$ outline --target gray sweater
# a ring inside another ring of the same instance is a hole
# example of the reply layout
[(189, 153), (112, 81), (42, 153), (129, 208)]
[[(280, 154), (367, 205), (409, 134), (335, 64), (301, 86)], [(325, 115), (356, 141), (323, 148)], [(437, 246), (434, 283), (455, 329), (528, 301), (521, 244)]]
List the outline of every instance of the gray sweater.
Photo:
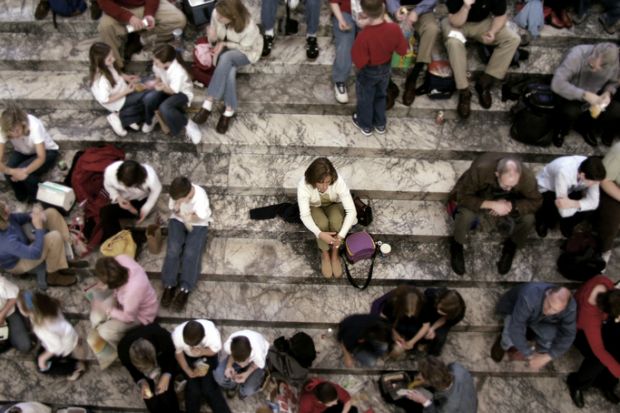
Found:
[(453, 383), (447, 390), (435, 392), (433, 403), (424, 409), (424, 413), (477, 413), (477, 394), (473, 379), (469, 371), (459, 363), (455, 362), (448, 365), (453, 377)]
[(620, 74), (618, 62), (597, 72), (592, 72), (588, 62), (590, 56), (594, 48), (594, 45), (579, 45), (570, 49), (562, 62), (555, 72), (552, 81), (551, 88), (557, 94), (568, 100), (573, 100), (582, 101), (584, 92), (588, 92), (597, 93), (604, 88), (611, 93), (615, 93), (618, 85), (618, 81)]

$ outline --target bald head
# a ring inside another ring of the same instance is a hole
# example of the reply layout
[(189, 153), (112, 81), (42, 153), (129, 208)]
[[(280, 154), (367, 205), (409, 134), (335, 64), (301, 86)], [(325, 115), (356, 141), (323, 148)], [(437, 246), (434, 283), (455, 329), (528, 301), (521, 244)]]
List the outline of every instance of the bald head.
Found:
[(560, 313), (565, 310), (570, 301), (572, 295), (571, 294), (570, 290), (564, 287), (554, 287), (549, 289), (546, 293), (546, 297), (543, 303), (543, 314), (547, 316), (554, 315)]
[(522, 172), (522, 165), (521, 161), (515, 158), (510, 157), (506, 157), (499, 160), (496, 169), (496, 175), (500, 186), (503, 190), (508, 191), (515, 187), (518, 183)]

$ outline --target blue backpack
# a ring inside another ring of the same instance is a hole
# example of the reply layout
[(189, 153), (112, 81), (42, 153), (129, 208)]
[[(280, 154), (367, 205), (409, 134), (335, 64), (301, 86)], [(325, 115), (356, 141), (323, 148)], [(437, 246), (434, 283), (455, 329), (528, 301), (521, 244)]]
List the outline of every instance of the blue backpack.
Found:
[(48, 0), (49, 5), (51, 10), (53, 14), (54, 27), (58, 28), (57, 27), (56, 16), (70, 17), (80, 15), (87, 9), (87, 5), (85, 0)]

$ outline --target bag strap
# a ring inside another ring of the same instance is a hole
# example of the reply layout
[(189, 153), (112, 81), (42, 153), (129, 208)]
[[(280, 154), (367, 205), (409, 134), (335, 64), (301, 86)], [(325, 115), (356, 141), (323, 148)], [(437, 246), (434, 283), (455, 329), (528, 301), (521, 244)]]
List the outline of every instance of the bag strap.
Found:
[(344, 248), (342, 248), (340, 253), (342, 260), (344, 263), (345, 272), (348, 280), (351, 285), (356, 288), (360, 290), (365, 290), (369, 285), (372, 278), (373, 270), (376, 257), (377, 253), (377, 247), (375, 250), (371, 258), (371, 262), (367, 277), (363, 285), (359, 285), (353, 278), (350, 273), (346, 257), (345, 258)]

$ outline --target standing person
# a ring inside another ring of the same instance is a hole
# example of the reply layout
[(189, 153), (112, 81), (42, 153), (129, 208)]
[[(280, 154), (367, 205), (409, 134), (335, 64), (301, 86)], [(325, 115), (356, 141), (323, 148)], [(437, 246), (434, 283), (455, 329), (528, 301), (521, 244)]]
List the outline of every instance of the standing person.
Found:
[(106, 240), (120, 231), (121, 227), (119, 220), (123, 218), (137, 218), (137, 223), (141, 223), (149, 214), (155, 205), (162, 190), (162, 186), (155, 171), (150, 165), (142, 164), (132, 160), (114, 162), (107, 166), (104, 172), (104, 180), (103, 185), (109, 196), (111, 203), (101, 209), (100, 214), (101, 226), (103, 230), (102, 240)]
[[(200, 144), (202, 137), (200, 129), (193, 121), (189, 119), (186, 110), (191, 104), (194, 95), (192, 79), (176, 50), (169, 44), (164, 44), (157, 47), (153, 53), (153, 71), (156, 77), (155, 90), (148, 91), (144, 98), (144, 102), (147, 112), (147, 116), (152, 119), (151, 113), (155, 113), (164, 133), (169, 133), (173, 136), (177, 136), (184, 131), (187, 137), (196, 145)], [(143, 125), (142, 132), (149, 133), (156, 126), (154, 122)]]
[[(0, 116), (0, 172), (4, 174), (7, 181), (13, 190), (18, 201), (23, 202), (34, 202), (41, 177), (55, 166), (59, 151), (59, 147), (52, 139), (40, 120), (32, 115), (27, 114), (17, 105), (10, 103)], [(13, 150), (5, 161), (5, 145), (10, 142)]]
[(297, 187), (297, 201), (299, 205), (300, 217), (306, 228), (312, 232), (317, 239), (318, 248), (321, 252), (321, 272), (326, 278), (342, 276), (342, 268), (339, 253), (339, 248), (350, 229), (356, 222), (356, 209), (350, 192), (343, 178), (339, 176), (332, 163), (326, 158), (316, 158), (306, 170)]
[(490, 108), (492, 104), (492, 97), (490, 91), (495, 82), (504, 78), (514, 55), (520, 43), (520, 36), (506, 25), (508, 19), (506, 0), (447, 0), (448, 16), (442, 22), (443, 37), (459, 94), (459, 100), (457, 108), (458, 115), (464, 119), (469, 118), (471, 111), (471, 93), (467, 76), (467, 60), (465, 44), (467, 38), (495, 47), (483, 74), (478, 79), (475, 86), (482, 107), (486, 109)]
[(599, 245), (603, 258), (607, 264), (610, 259), (614, 242), (620, 227), (620, 141), (612, 146), (603, 159), (603, 164), (606, 171), (606, 176), (600, 185), (601, 189), (600, 194), (599, 206), (595, 214), (594, 227), (598, 235)]
[(332, 25), (335, 47), (336, 50), (332, 70), (332, 80), (334, 84), (334, 91), (336, 101), (343, 104), (348, 102), (348, 93), (347, 80), (351, 72), (352, 62), (351, 50), (358, 31), (358, 27), (357, 23), (361, 10), (359, 0), (329, 0), (329, 4), (332, 15)]
[(386, 115), (386, 104), (387, 90), (391, 72), (391, 61), (393, 53), (405, 55), (409, 46), (398, 24), (384, 21), (385, 8), (382, 0), (361, 0), (361, 6), (364, 16), (357, 22), (362, 29), (352, 46), (352, 60), (358, 70), (356, 78), (357, 108), (352, 117), (353, 124), (361, 131), (364, 136), (370, 136), (373, 130), (380, 134), (385, 134), (387, 122)]
[(378, 360), (389, 352), (393, 344), (391, 327), (388, 322), (378, 315), (366, 314), (355, 314), (347, 317), (339, 323), (338, 330), (337, 339), (343, 352), (343, 363), (348, 368), (353, 368), (356, 363), (364, 367), (371, 367), (375, 365)]
[(26, 321), (18, 309), (16, 310), (17, 299), (19, 292), (19, 288), (13, 283), (8, 280), (3, 276), (0, 276), (0, 326), (8, 326), (9, 332), (9, 341), (11, 346), (21, 353), (28, 353), (32, 346)]
[(305, 383), (299, 399), (299, 406), (298, 413), (357, 413), (358, 409), (353, 404), (350, 394), (343, 388), (339, 385), (321, 378), (312, 378)]
[(202, 257), (207, 241), (208, 225), (212, 220), (208, 196), (203, 188), (190, 182), (186, 177), (176, 177), (170, 185), (170, 194), (169, 207), (172, 212), (168, 226), (167, 248), (162, 271), (162, 282), (164, 286), (164, 290), (161, 301), (162, 307), (167, 308), (172, 304), (174, 311), (180, 312), (185, 308), (190, 292), (194, 289), (202, 267)]
[(617, 124), (620, 120), (620, 103), (611, 98), (617, 91), (620, 70), (618, 46), (612, 43), (600, 43), (595, 45), (578, 45), (569, 50), (559, 67), (555, 70), (551, 85), (552, 90), (556, 95), (553, 143), (556, 147), (561, 147), (567, 134), (573, 129), (580, 133), (587, 144), (595, 147), (598, 143), (598, 134), (601, 133), (601, 139), (604, 145), (610, 146), (618, 132)]
[(620, 376), (620, 360), (616, 359), (605, 347), (602, 334), (603, 323), (620, 323), (620, 290), (614, 288), (614, 281), (603, 275), (599, 275), (592, 278), (582, 285), (574, 295), (577, 302), (577, 334), (574, 345), (580, 351), (584, 358), (578, 371), (569, 374), (567, 381), (571, 398), (578, 408), (583, 408), (585, 404), (583, 392), (594, 385), (600, 389), (606, 400), (613, 404), (620, 404), (620, 398), (614, 391)]
[(227, 413), (231, 412), (220, 388), (214, 378), (214, 371), (218, 365), (218, 360), (217, 356), (222, 347), (221, 336), (214, 324), (210, 320), (199, 319), (185, 322), (175, 327), (172, 336), (176, 351), (175, 356), (180, 367), (187, 379), (185, 390), (185, 405), (187, 413), (199, 413), (201, 408), (201, 398), (205, 397), (209, 406), (213, 412), (222, 413)]
[[(95, 265), (95, 274), (99, 281), (96, 289), (103, 293), (100, 297), (96, 295), (91, 302), (90, 320), (93, 328), (104, 341), (115, 349), (121, 339), (128, 330), (139, 325), (146, 325), (152, 323), (157, 315), (159, 307), (156, 293), (143, 268), (131, 258), (125, 255), (120, 255), (116, 257), (103, 257), (98, 259)], [(107, 368), (114, 358), (102, 363), (101, 369)], [(104, 293), (108, 293), (107, 298), (102, 298)]]
[[(187, 22), (183, 13), (167, 0), (97, 0), (103, 14), (99, 22), (98, 29), (102, 41), (109, 45), (120, 68), (124, 66), (123, 54), (130, 59), (132, 52), (141, 49), (139, 34), (134, 32), (128, 37), (132, 37), (133, 41), (125, 46), (125, 42), (128, 38), (126, 25), (131, 25), (136, 32), (142, 30), (153, 31), (157, 36), (157, 43), (166, 43), (172, 40), (172, 31), (178, 28), (183, 29)], [(147, 25), (143, 24), (146, 19)]]
[[(317, 40), (317, 33), (319, 26), (321, 4), (321, 0), (304, 0), (304, 11), (306, 19), (306, 55), (308, 59), (316, 59), (319, 55), (319, 48)], [(261, 21), (264, 31), (264, 42), (262, 56), (265, 57), (271, 53), (275, 37), (275, 31), (274, 31), (279, 0), (261, 0)], [(295, 9), (300, 0), (285, 0), (287, 7)]]
[(140, 129), (139, 123), (151, 124), (154, 111), (149, 113), (150, 118), (147, 118), (147, 113), (144, 104), (144, 99), (146, 92), (137, 92), (135, 88), (136, 84), (139, 80), (138, 76), (122, 73), (118, 67), (110, 46), (101, 42), (95, 42), (89, 50), (90, 72), (90, 81), (91, 91), (98, 102), (110, 112), (106, 119), (116, 134), (120, 136), (126, 136), (128, 127), (136, 131)]
[(180, 413), (174, 383), (174, 378), (180, 370), (175, 360), (174, 346), (169, 332), (157, 324), (151, 324), (141, 326), (127, 332), (118, 345), (118, 353), (120, 361), (128, 371), (139, 388), (140, 394), (149, 412), (154, 413)]
[(423, 339), (420, 343), (427, 348), (427, 353), (432, 356), (439, 356), (445, 344), (449, 330), (454, 326), (463, 320), (466, 309), (465, 303), (458, 291), (445, 288), (427, 288), (424, 292), (426, 303), (426, 307), (424, 311), (427, 315), (430, 326)]
[(549, 228), (554, 228), (559, 221), (562, 234), (568, 238), (572, 233), (574, 227), (599, 206), (599, 183), (606, 177), (606, 171), (601, 159), (597, 157), (573, 156), (564, 156), (556, 159), (545, 166), (537, 175), (538, 188), (543, 198), (542, 206), (536, 213), (536, 231), (540, 237), (546, 237)]
[(214, 374), (215, 381), (226, 390), (227, 396), (232, 398), (238, 391), (241, 399), (244, 399), (258, 392), (265, 376), (265, 371), (266, 359), (270, 344), (260, 333), (249, 330), (241, 330), (230, 335), (224, 344), (224, 352), (225, 358), (221, 360)]
[(432, 62), (432, 52), (441, 31), (433, 10), (437, 4), (437, 0), (386, 0), (388, 12), (398, 21), (419, 34), (419, 45), (416, 57), (416, 63), (407, 75), (403, 97), (403, 105), (410, 106), (415, 98), (416, 83), (419, 75), (425, 72), (425, 68)]
[(37, 356), (37, 368), (41, 373), (50, 370), (52, 357), (66, 357), (71, 356), (78, 360), (74, 371), (68, 380), (74, 381), (81, 377), (85, 370), (86, 349), (82, 339), (78, 335), (75, 329), (65, 318), (61, 310), (60, 301), (45, 294), (26, 290), (19, 293), (17, 304), (20, 312), (29, 318), (34, 333), (41, 343), (43, 351)]
[(211, 44), (215, 44), (214, 52), (217, 63), (211, 80), (208, 87), (206, 97), (201, 109), (193, 118), (196, 123), (203, 124), (207, 120), (213, 109), (213, 101), (223, 99), (226, 107), (216, 126), (216, 131), (221, 134), (227, 133), (230, 122), (238, 107), (236, 85), (236, 73), (239, 67), (255, 63), (260, 59), (263, 43), (259, 29), (241, 0), (223, 0), (218, 2), (211, 17), (211, 23), (207, 30), (208, 38)]

